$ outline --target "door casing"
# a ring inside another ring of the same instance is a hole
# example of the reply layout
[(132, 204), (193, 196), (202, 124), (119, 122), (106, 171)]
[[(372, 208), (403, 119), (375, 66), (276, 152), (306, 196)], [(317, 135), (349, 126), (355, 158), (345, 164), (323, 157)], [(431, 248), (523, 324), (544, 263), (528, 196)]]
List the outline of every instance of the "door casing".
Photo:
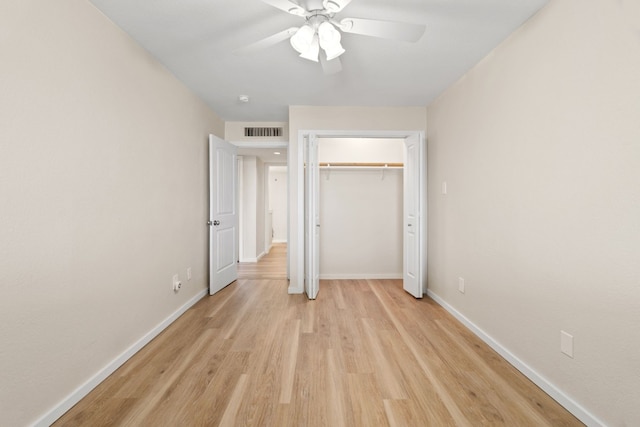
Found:
[(296, 179), (301, 185), (297, 185), (297, 240), (296, 245), (298, 249), (294, 259), (290, 259), (290, 263), (295, 263), (298, 274), (291, 278), (288, 293), (293, 294), (303, 293), (305, 289), (305, 204), (304, 147), (309, 137), (313, 136), (317, 138), (389, 138), (406, 139), (410, 137), (417, 137), (421, 145), (421, 155), (419, 159), (418, 172), (415, 177), (418, 181), (419, 195), (418, 205), (419, 209), (420, 232), (418, 236), (420, 250), (418, 256), (420, 262), (418, 273), (423, 295), (426, 291), (427, 287), (426, 279), (427, 275), (427, 220), (426, 191), (427, 185), (426, 181), (427, 151), (425, 135), (424, 131), (365, 131), (323, 130), (298, 130), (298, 143), (297, 158), (289, 160), (297, 162), (297, 175), (289, 175), (289, 180)]

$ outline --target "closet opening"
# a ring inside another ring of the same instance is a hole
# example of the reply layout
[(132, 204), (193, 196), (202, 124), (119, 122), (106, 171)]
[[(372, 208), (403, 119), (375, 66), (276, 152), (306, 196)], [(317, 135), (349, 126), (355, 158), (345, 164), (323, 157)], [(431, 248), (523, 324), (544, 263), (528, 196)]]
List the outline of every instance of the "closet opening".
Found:
[(403, 289), (416, 298), (422, 298), (426, 285), (426, 145), (423, 131), (310, 131), (300, 130), (298, 137), (297, 169), (298, 199), (296, 269), (304, 274), (296, 277), (296, 288), (289, 287), (289, 293), (305, 292), (310, 299), (316, 298), (320, 288), (320, 279), (372, 279), (401, 278)]
[(321, 280), (362, 279), (402, 279), (403, 273), (403, 190), (404, 140), (397, 138), (318, 138), (319, 185), (320, 253), (319, 275)]

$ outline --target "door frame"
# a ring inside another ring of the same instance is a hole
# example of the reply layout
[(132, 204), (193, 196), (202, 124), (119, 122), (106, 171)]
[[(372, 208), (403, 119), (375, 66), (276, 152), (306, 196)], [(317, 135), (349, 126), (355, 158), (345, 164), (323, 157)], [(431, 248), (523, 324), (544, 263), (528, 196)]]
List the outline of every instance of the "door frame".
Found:
[[(287, 166), (287, 241), (289, 241), (290, 235), (290, 224), (289, 209), (290, 203), (288, 195), (289, 195), (289, 155), (290, 148), (288, 142), (278, 141), (228, 141), (238, 148), (254, 148), (277, 149), (287, 149), (287, 155), (282, 162), (268, 162), (264, 164), (264, 187), (265, 195), (268, 191), (268, 166)], [(239, 224), (238, 228), (237, 239), (238, 254), (237, 257), (239, 261), (240, 247), (242, 244), (242, 228)], [(287, 256), (286, 277), (290, 278), (290, 251), (287, 251)], [(265, 202), (264, 216), (266, 224), (266, 217), (268, 214), (268, 206)], [(240, 183), (241, 177), (238, 176), (238, 191), (241, 192)], [(239, 207), (239, 223), (242, 221), (242, 213)], [(242, 170), (240, 165), (237, 172), (240, 176)], [(241, 203), (240, 196), (238, 201)]]
[[(426, 179), (427, 159), (427, 150), (425, 132), (419, 130), (405, 131), (355, 130), (318, 130), (306, 129), (298, 131), (297, 143), (298, 147), (296, 160), (289, 158), (297, 163), (297, 173), (295, 177), (298, 183), (296, 196), (298, 201), (296, 214), (297, 220), (297, 244), (296, 265), (298, 273), (296, 283), (291, 283), (288, 290), (289, 294), (299, 294), (304, 292), (305, 264), (305, 256), (304, 252), (305, 244), (305, 205), (304, 201), (305, 193), (304, 178), (304, 146), (306, 138), (312, 135), (318, 138), (390, 138), (405, 139), (412, 136), (418, 137), (421, 144), (421, 155), (419, 161), (419, 171), (416, 177), (419, 181), (419, 206), (421, 231), (419, 235), (420, 243), (420, 252), (419, 257), (421, 261), (420, 278), (423, 294), (428, 290), (426, 281), (427, 273), (427, 201), (426, 193), (427, 187)], [(295, 178), (290, 175), (290, 179)]]

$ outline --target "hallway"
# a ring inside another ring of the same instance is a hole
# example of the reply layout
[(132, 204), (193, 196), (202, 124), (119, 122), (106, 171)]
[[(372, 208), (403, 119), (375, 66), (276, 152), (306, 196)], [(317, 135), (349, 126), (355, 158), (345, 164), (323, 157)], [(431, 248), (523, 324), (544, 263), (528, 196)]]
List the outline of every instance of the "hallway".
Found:
[(263, 257), (256, 263), (238, 263), (238, 279), (286, 279), (287, 257), (287, 243), (274, 243), (269, 253)]

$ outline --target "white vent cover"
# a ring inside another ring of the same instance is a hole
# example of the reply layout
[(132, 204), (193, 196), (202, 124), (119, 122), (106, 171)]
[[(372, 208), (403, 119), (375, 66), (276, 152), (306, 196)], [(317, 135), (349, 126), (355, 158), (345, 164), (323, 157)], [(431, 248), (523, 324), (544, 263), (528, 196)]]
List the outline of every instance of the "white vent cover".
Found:
[(281, 137), (283, 134), (283, 127), (244, 127), (244, 137)]

